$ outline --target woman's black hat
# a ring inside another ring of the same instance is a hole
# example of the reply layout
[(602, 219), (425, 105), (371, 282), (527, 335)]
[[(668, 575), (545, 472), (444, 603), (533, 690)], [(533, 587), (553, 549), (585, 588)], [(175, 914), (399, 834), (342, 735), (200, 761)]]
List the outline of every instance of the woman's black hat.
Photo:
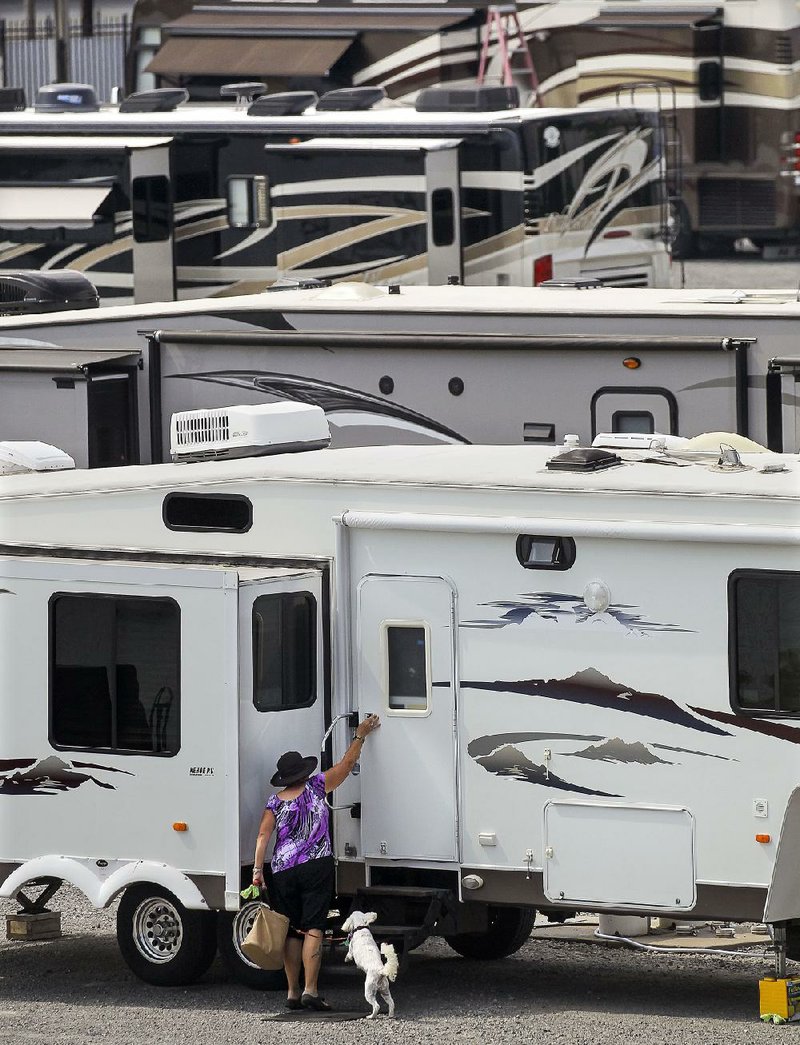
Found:
[(298, 751), (288, 751), (281, 755), (277, 761), (277, 771), (271, 779), (271, 785), (279, 787), (285, 787), (305, 779), (310, 776), (317, 765), (318, 761), (317, 757), (313, 756), (302, 757)]

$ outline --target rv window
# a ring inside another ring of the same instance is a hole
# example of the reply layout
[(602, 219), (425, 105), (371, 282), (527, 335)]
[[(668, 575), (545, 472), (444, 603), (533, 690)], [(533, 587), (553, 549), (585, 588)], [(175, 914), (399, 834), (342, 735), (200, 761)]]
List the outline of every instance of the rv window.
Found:
[(638, 433), (653, 434), (655, 430), (655, 423), (653, 414), (647, 411), (615, 411), (612, 415), (612, 433)]
[(800, 714), (800, 574), (773, 572), (738, 571), (729, 579), (731, 669), (731, 695), (734, 708), (742, 713), (760, 713), (769, 712), (787, 715)]
[(159, 242), (169, 239), (171, 232), (171, 215), (170, 182), (164, 175), (133, 178), (131, 189), (132, 219), (134, 240), (140, 243)]
[(516, 553), (519, 564), (528, 569), (557, 570), (567, 570), (574, 564), (576, 556), (576, 546), (573, 538), (553, 536), (529, 535), (524, 534), (518, 536), (516, 544)]
[(233, 176), (228, 178), (227, 186), (228, 214), (228, 224), (233, 228), (255, 228), (268, 227), (271, 223), (271, 211), (268, 179), (264, 176)]
[(256, 709), (263, 712), (284, 710), (312, 705), (316, 698), (316, 650), (317, 646), (316, 605), (314, 597), (308, 592), (284, 592), (259, 596), (254, 602), (252, 619), (253, 667), (253, 702)]
[(84, 594), (56, 594), (50, 602), (50, 743), (57, 748), (102, 749), (120, 752), (174, 755), (179, 750), (180, 646), (180, 609), (172, 599)]
[(251, 501), (245, 496), (236, 495), (190, 494), (168, 494), (163, 503), (162, 515), (167, 528), (174, 530), (244, 533), (250, 530), (253, 520), (253, 509)]
[(428, 710), (429, 677), (427, 655), (427, 629), (425, 625), (413, 623), (387, 625), (385, 629), (388, 696), (388, 706), (390, 710), (424, 712)]
[(455, 235), (455, 220), (453, 191), (449, 188), (436, 188), (431, 195), (432, 237), (435, 248), (453, 245)]

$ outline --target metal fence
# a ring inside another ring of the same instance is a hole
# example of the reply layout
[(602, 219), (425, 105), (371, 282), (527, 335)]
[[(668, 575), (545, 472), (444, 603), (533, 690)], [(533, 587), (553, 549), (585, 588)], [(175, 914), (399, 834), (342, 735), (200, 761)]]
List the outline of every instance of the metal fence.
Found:
[[(98, 19), (87, 34), (81, 20), (70, 21), (68, 28), (68, 47), (69, 81), (94, 84), (101, 100), (109, 100), (112, 88), (124, 85), (125, 58), (129, 44), (130, 26), (128, 16), (116, 18)], [(57, 80), (55, 23), (51, 18), (34, 22), (0, 20), (0, 81), (5, 86), (24, 87), (27, 99), (32, 100), (40, 86)]]

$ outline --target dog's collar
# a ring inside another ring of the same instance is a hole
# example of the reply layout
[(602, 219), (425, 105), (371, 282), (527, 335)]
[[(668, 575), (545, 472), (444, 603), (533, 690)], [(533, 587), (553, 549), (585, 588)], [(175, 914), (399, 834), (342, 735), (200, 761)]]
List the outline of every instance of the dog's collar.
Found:
[(347, 939), (348, 945), (353, 937), (358, 931), (370, 929), (368, 925), (361, 925), (349, 931)]

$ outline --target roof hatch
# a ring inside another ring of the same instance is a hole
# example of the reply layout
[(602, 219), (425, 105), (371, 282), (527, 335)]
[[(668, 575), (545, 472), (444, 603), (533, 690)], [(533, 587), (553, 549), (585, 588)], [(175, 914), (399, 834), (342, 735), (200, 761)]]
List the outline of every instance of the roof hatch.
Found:
[(546, 466), (548, 470), (559, 470), (573, 472), (595, 472), (607, 469), (622, 464), (622, 459), (616, 454), (597, 448), (576, 448), (559, 454), (547, 461)]

